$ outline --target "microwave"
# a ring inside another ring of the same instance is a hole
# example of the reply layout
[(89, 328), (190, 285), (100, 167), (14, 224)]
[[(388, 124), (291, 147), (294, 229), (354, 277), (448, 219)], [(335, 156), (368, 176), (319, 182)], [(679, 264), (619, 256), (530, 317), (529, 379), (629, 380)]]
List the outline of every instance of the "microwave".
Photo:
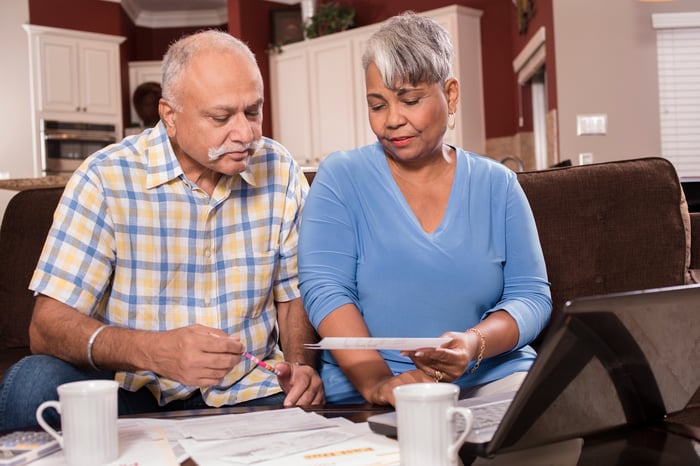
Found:
[(55, 175), (72, 173), (88, 156), (106, 146), (116, 142), (117, 137), (115, 124), (102, 124), (58, 121), (54, 120), (43, 120), (41, 129), (43, 168), (44, 175)]

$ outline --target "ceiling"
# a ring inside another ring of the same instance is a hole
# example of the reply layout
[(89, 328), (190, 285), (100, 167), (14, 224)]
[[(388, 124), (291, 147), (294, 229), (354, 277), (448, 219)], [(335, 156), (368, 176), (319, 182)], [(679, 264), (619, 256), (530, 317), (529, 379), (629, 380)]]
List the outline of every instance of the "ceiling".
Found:
[[(227, 4), (227, 0), (134, 0), (143, 10), (152, 11), (173, 11), (196, 10), (218, 9), (225, 8)], [(300, 0), (271, 0), (277, 3), (292, 4), (300, 3)]]
[[(138, 26), (153, 28), (182, 27), (190, 27), (220, 25), (228, 22), (227, 7), (227, 0), (103, 0), (121, 4), (123, 9)], [(291, 4), (297, 4), (302, 0), (272, 0), (278, 3)]]
[(161, 12), (174, 11), (203, 10), (216, 10), (222, 8), (226, 8), (227, 4), (227, 0), (143, 0), (134, 0), (133, 3), (139, 7), (143, 11)]
[(104, 0), (121, 4), (123, 9), (136, 25), (151, 28), (190, 27), (220, 25), (228, 22), (227, 9), (227, 0)]

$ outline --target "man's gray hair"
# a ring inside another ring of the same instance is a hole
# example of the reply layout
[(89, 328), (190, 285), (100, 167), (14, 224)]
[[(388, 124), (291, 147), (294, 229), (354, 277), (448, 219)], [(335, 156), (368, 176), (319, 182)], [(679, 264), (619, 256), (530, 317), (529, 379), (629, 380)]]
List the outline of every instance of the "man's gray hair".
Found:
[(247, 45), (233, 36), (225, 32), (217, 30), (205, 30), (179, 39), (170, 46), (163, 59), (162, 70), (162, 95), (168, 102), (178, 110), (182, 110), (177, 98), (178, 89), (183, 72), (187, 67), (190, 61), (199, 51), (215, 49), (224, 52), (230, 52), (241, 53), (250, 58), (253, 63), (257, 63), (255, 56)]
[(402, 83), (416, 84), (422, 82), (430, 84), (443, 83), (453, 76), (452, 65), (454, 50), (447, 31), (433, 19), (409, 11), (388, 19), (368, 40), (362, 59), (362, 65), (365, 72), (372, 62), (376, 65), (385, 85), (389, 88), (393, 88)]

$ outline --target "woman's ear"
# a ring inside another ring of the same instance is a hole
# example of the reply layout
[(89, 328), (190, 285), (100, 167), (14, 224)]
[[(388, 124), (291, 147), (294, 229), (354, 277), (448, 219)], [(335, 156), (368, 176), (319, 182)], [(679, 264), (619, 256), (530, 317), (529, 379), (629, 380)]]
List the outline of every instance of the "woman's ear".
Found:
[(455, 113), (457, 110), (457, 106), (459, 99), (459, 83), (456, 78), (452, 77), (447, 80), (444, 85), (444, 90), (448, 106), (448, 113)]

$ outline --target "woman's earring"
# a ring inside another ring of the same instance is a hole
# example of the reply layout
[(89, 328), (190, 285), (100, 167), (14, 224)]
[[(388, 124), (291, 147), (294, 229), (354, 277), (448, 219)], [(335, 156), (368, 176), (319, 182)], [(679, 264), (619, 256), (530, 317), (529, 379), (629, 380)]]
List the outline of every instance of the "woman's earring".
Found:
[(452, 130), (455, 128), (456, 122), (456, 114), (454, 113), (448, 113), (448, 116), (447, 125), (450, 130)]

